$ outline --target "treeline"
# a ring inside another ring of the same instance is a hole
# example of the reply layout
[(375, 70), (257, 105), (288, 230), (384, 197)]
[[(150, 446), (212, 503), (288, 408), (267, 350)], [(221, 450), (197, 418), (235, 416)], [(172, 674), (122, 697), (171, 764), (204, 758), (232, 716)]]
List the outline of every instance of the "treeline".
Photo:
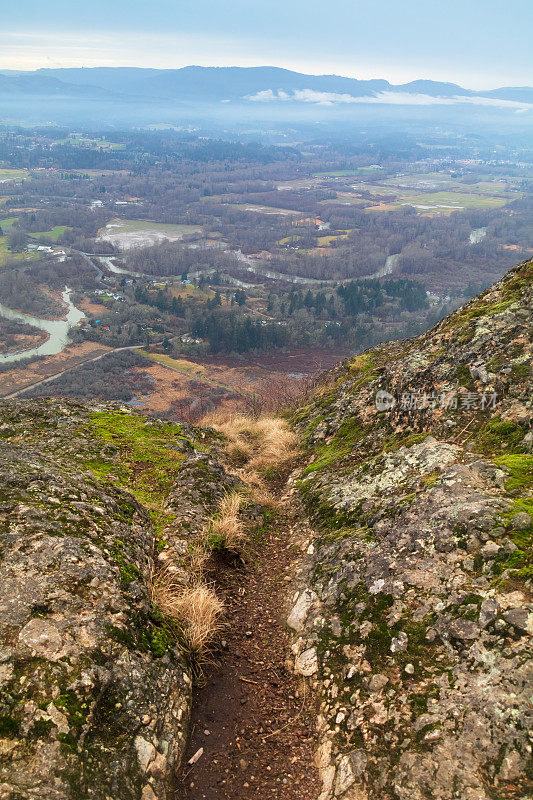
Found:
[(61, 301), (55, 299), (41, 290), (39, 282), (30, 275), (17, 269), (8, 269), (0, 274), (0, 301), (10, 308), (42, 318), (60, 318), (65, 312), (65, 307)]
[(399, 309), (414, 312), (428, 307), (428, 303), (425, 288), (421, 283), (406, 279), (392, 280), (388, 279), (380, 283), (377, 279), (350, 283), (337, 289), (338, 295), (343, 299), (347, 313), (354, 314), (365, 312), (370, 312), (383, 305), (387, 297), (400, 300)]
[[(301, 156), (297, 149), (289, 147), (279, 148), (264, 144), (201, 138), (194, 135), (169, 131), (149, 132), (137, 132), (129, 131), (100, 134), (93, 132), (87, 134), (86, 139), (91, 141), (91, 146), (85, 146), (67, 138), (70, 132), (57, 128), (31, 130), (17, 129), (0, 132), (0, 160), (19, 168), (51, 167), (66, 169), (97, 169), (120, 170), (125, 168), (141, 170), (162, 162), (166, 167), (185, 162), (205, 163), (218, 162), (237, 162), (265, 164), (279, 161), (298, 160)], [(106, 142), (118, 144), (119, 148), (108, 148)]]
[(235, 255), (216, 246), (208, 247), (190, 247), (170, 242), (150, 247), (137, 248), (128, 254), (128, 264), (131, 271), (158, 276), (170, 276), (179, 275), (201, 269), (223, 270), (238, 266), (238, 262)]
[(286, 326), (270, 323), (265, 325), (239, 313), (220, 309), (198, 314), (192, 319), (191, 328), (193, 335), (207, 340), (211, 353), (227, 352), (242, 353), (252, 350), (260, 350), (276, 348), (285, 346), (290, 342)]

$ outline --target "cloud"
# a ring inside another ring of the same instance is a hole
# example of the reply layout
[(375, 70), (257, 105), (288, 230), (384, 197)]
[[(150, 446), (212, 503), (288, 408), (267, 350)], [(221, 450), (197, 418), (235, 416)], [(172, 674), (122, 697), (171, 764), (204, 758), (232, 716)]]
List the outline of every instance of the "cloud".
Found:
[(324, 92), (308, 89), (287, 91), (267, 89), (245, 97), (244, 99), (254, 102), (301, 102), (324, 106), (330, 106), (352, 104), (375, 104), (423, 106), (432, 105), (445, 105), (468, 104), (512, 110), (522, 113), (533, 110), (533, 104), (524, 102), (485, 97), (469, 96), (438, 97), (420, 93), (396, 92), (388, 91), (369, 96), (354, 96), (346, 93)]

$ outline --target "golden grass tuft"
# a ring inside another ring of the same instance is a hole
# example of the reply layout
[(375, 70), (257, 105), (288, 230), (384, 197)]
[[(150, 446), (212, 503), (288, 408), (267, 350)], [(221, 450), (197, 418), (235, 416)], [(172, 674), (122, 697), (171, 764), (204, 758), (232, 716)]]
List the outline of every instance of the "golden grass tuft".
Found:
[(245, 528), (239, 514), (243, 500), (242, 496), (236, 492), (231, 492), (224, 497), (220, 504), (218, 513), (211, 521), (207, 534), (209, 538), (218, 539), (223, 546), (230, 550), (239, 550), (246, 536)]
[(185, 585), (177, 580), (175, 573), (168, 568), (158, 573), (152, 580), (152, 601), (159, 611), (174, 622), (181, 630), (187, 646), (194, 654), (201, 654), (205, 652), (209, 643), (221, 627), (220, 618), (224, 608), (224, 604), (217, 596), (212, 588), (198, 579), (193, 584)]
[(256, 418), (240, 414), (228, 415), (218, 413), (207, 416), (202, 424), (211, 426), (226, 438), (226, 450), (228, 459), (237, 466), (246, 467), (248, 472), (266, 473), (270, 468), (284, 466), (298, 454), (298, 439), (283, 419), (272, 416), (263, 416)]

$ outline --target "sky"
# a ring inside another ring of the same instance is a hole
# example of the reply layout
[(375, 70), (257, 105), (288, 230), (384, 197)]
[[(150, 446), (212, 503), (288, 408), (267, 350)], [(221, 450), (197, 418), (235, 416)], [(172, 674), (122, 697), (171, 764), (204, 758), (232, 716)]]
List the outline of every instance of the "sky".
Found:
[(364, 79), (383, 78), (397, 84), (420, 78), (455, 82), (472, 89), (533, 85), (533, 49), (530, 42), (533, 29), (533, 0), (332, 0), (328, 3), (316, 0), (130, 0), (20, 0), (16, 3), (7, 3), (2, 12), (2, 35), (0, 39), (0, 69), (35, 69), (40, 67), (129, 66), (176, 68), (193, 64), (207, 66), (278, 66), (313, 74), (337, 74)]

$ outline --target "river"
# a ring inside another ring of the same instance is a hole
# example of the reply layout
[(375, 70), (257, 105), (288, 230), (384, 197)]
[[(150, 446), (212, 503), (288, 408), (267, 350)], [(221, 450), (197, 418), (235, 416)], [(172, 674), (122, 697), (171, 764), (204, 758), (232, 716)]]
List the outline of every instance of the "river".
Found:
[(76, 308), (70, 299), (71, 291), (67, 286), (62, 293), (62, 298), (68, 309), (65, 320), (46, 320), (13, 310), (0, 303), (0, 316), (25, 323), (49, 333), (47, 341), (32, 349), (0, 355), (0, 363), (15, 362), (28, 357), (54, 355), (62, 351), (71, 341), (69, 334), (70, 329), (81, 321), (85, 316), (84, 312)]

